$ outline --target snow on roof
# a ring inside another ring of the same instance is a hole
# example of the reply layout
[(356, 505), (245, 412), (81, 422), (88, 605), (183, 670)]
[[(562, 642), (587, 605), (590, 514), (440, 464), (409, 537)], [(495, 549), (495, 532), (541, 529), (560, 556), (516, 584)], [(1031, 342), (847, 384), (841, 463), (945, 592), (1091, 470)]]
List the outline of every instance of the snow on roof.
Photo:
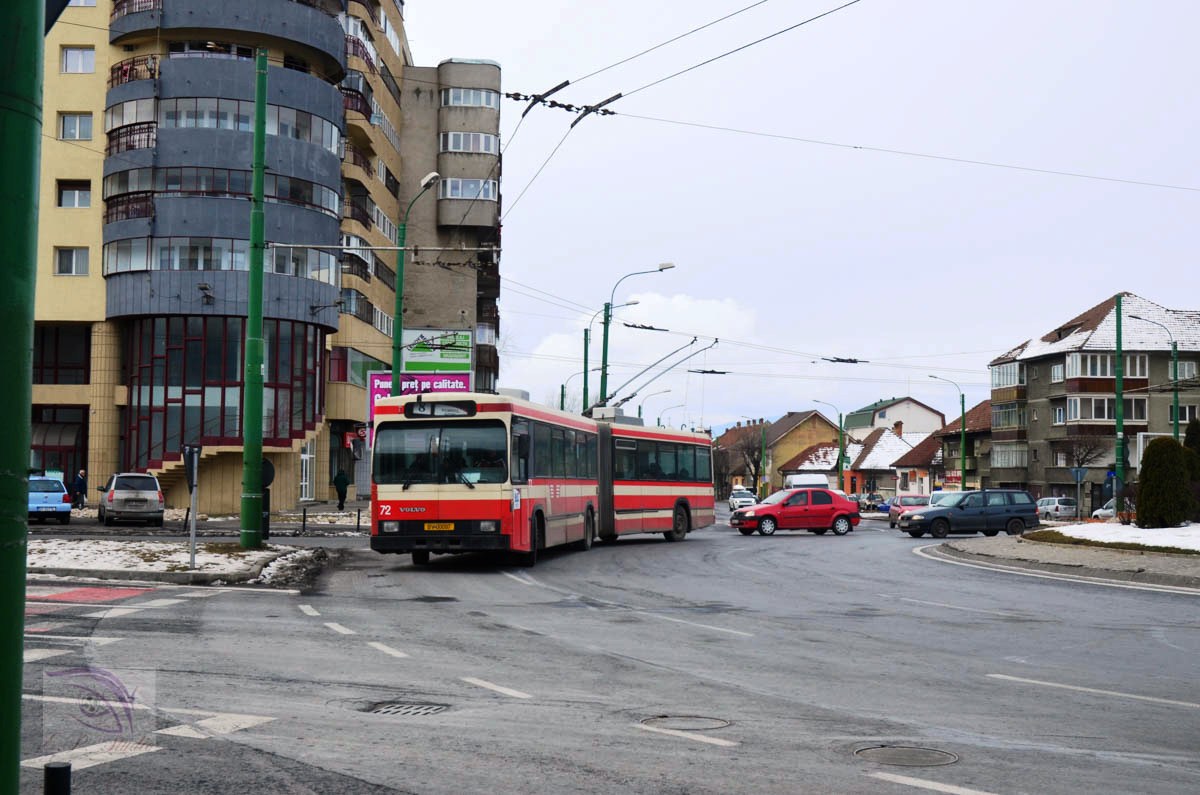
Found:
[[(779, 467), (781, 472), (824, 472), (835, 471), (838, 455), (838, 444), (834, 442), (822, 442), (807, 448)], [(845, 443), (845, 461), (852, 461), (862, 452), (862, 445), (858, 443)]]
[(892, 467), (926, 467), (942, 465), (943, 460), (942, 439), (935, 434), (931, 433), (925, 439), (899, 458), (892, 462)]
[(906, 433), (902, 436), (897, 436), (891, 429), (880, 429), (878, 435), (872, 434), (873, 438), (869, 437), (864, 454), (854, 462), (854, 468), (860, 470), (890, 470), (896, 460), (929, 437), (929, 433)]
[[(1122, 299), (1122, 350), (1127, 351), (1164, 351), (1170, 349), (1170, 339), (1172, 334), (1180, 351), (1200, 351), (1200, 311), (1167, 309), (1137, 295), (1125, 292)], [(1114, 296), (1075, 317), (1038, 339), (1028, 340), (992, 361), (991, 365), (1017, 361), (1026, 361), (1060, 353), (1086, 351), (1109, 352), (1116, 350), (1116, 300)]]

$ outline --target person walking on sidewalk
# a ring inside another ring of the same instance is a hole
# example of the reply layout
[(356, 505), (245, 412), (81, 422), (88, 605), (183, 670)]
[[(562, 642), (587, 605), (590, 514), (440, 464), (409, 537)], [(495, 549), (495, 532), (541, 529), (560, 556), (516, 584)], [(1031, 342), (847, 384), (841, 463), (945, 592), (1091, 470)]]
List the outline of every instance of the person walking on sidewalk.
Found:
[(81, 468), (71, 483), (70, 491), (72, 500), (72, 506), (75, 508), (83, 508), (86, 502), (87, 483), (85, 470)]
[(345, 501), (347, 496), (347, 492), (350, 481), (343, 469), (339, 469), (333, 480), (338, 499), (338, 510), (344, 510)]

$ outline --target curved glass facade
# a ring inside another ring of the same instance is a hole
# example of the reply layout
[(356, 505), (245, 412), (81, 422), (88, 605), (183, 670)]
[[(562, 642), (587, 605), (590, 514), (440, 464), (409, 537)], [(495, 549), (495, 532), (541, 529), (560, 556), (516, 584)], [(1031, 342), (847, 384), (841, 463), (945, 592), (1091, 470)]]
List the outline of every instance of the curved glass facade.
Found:
[[(113, 241), (103, 246), (103, 272), (105, 276), (121, 272), (156, 270), (192, 270), (197, 271), (248, 270), (249, 240), (201, 237), (139, 237)], [(337, 286), (340, 266), (336, 255), (326, 250), (294, 247), (276, 247), (268, 250), (264, 266), (266, 272), (307, 278)]]
[[(124, 329), (124, 365), (129, 401), (124, 413), (122, 463), (125, 468), (149, 468), (178, 457), (184, 444), (241, 444), (242, 387), (244, 363), (244, 318), (215, 316), (173, 316), (136, 318)], [(265, 347), (263, 411), (263, 442), (267, 445), (287, 445), (315, 426), (324, 409), (325, 334), (316, 326), (283, 320), (263, 320)]]
[[(104, 178), (103, 189), (104, 198), (110, 205), (119, 204), (123, 195), (133, 193), (151, 193), (157, 196), (197, 196), (221, 198), (244, 198), (252, 196), (252, 170), (196, 167), (159, 167), (133, 169), (110, 174)], [(341, 218), (341, 199), (338, 190), (306, 180), (274, 174), (265, 174), (264, 179), (264, 199), (269, 202), (293, 204), (312, 208), (336, 218)]]

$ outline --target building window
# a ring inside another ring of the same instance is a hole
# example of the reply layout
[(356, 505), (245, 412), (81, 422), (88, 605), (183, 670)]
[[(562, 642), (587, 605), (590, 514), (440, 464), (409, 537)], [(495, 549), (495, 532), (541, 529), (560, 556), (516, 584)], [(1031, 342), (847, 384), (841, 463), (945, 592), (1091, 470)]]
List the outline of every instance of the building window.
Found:
[(254, 54), (252, 47), (221, 42), (207, 41), (185, 41), (181, 42), (169, 42), (168, 47), (168, 58), (201, 58), (253, 60)]
[(441, 137), (441, 152), (463, 152), (493, 154), (499, 154), (499, 141), (498, 136), (486, 133), (470, 132), (442, 132)]
[(499, 110), (500, 105), (500, 95), (496, 91), (484, 89), (456, 88), (448, 88), (441, 91), (442, 106), (485, 107)]
[[(191, 237), (149, 238), (142, 237), (111, 241), (103, 249), (103, 275), (133, 271), (160, 270), (248, 270), (249, 240)], [(336, 284), (340, 268), (335, 253), (316, 249), (280, 246), (273, 248), (273, 259), (263, 263), (270, 273), (313, 279), (331, 285)]]
[(33, 361), (33, 384), (89, 384), (90, 330), (88, 325), (74, 324), (38, 324), (34, 328)]
[(1173, 380), (1191, 379), (1196, 377), (1197, 369), (1197, 363), (1194, 361), (1178, 361), (1178, 374)]
[[(1180, 422), (1185, 424), (1198, 416), (1198, 405), (1181, 404), (1179, 407), (1180, 411)], [(1175, 414), (1173, 402), (1169, 407), (1169, 419), (1173, 424)]]
[(57, 206), (65, 208), (85, 208), (90, 207), (90, 181), (74, 181), (58, 180), (57, 185)]
[(1064, 381), (1064, 364), (1055, 364), (1051, 366), (1051, 372), (1050, 379), (1051, 383), (1060, 383)]
[(992, 428), (1017, 428), (1026, 426), (1024, 405), (1017, 403), (1005, 403), (992, 406)]
[(1037, 448), (1034, 448), (1029, 451), (1030, 455), (1032, 461), (1036, 462), (1039, 460), (1039, 456)]
[(1028, 448), (1023, 444), (997, 444), (993, 445), (991, 456), (991, 467), (996, 468), (1014, 468), (1027, 466), (1028, 456)]
[(82, 74), (94, 73), (95, 55), (93, 47), (62, 47), (61, 52), (61, 73)]
[(96, 0), (69, 0), (68, 6), (89, 7), (96, 7)]
[(92, 113), (59, 113), (59, 139), (64, 140), (92, 140)]
[(1031, 422), (1038, 422), (1038, 414), (1036, 409), (1031, 409)]
[(1125, 368), (1123, 373), (1123, 377), (1143, 379), (1148, 377), (1148, 355), (1127, 355), (1125, 358)]
[(328, 379), (332, 382), (348, 383), (358, 386), (366, 386), (369, 371), (390, 371), (390, 364), (371, 357), (353, 348), (336, 346), (330, 351), (329, 365), (330, 371)]
[[(198, 128), (234, 130), (251, 133), (254, 110), (254, 100), (242, 100), (191, 97), (159, 100), (157, 118), (161, 128)], [(341, 155), (340, 131), (335, 123), (307, 112), (276, 105), (267, 105), (266, 134), (295, 139), (318, 145), (335, 154)], [(132, 123), (126, 115), (121, 124)], [(151, 120), (142, 118), (139, 110), (137, 121)], [(114, 106), (106, 111), (106, 115), (118, 107)], [(153, 100), (136, 100), (135, 102), (153, 102)], [(110, 130), (118, 125), (105, 125)]]
[[(1115, 398), (1102, 398), (1074, 397), (1067, 400), (1067, 420), (1115, 420), (1116, 412), (1116, 403)], [(1123, 402), (1124, 419), (1136, 422), (1145, 422), (1147, 418), (1147, 398), (1125, 398)]]
[(991, 367), (991, 380), (993, 389), (1017, 386), (1025, 384), (1025, 368), (1018, 362), (1012, 362)]
[(1068, 464), (1068, 457), (1066, 452), (1056, 452), (1054, 455), (1054, 466), (1059, 467), (1066, 467)]
[(495, 180), (447, 178), (440, 180), (438, 185), (439, 199), (466, 199), (490, 201), (498, 200), (498, 186)]
[(1053, 425), (1063, 425), (1066, 421), (1066, 408), (1061, 406), (1053, 407)]
[(86, 276), (88, 272), (88, 248), (57, 248), (55, 257), (56, 263), (55, 275), (65, 275)]
[[(1077, 353), (1068, 355), (1066, 362), (1066, 377), (1115, 378), (1115, 356), (1110, 354), (1082, 354)], [(1123, 376), (1131, 378), (1146, 378), (1148, 374), (1148, 356), (1144, 355), (1126, 355)]]

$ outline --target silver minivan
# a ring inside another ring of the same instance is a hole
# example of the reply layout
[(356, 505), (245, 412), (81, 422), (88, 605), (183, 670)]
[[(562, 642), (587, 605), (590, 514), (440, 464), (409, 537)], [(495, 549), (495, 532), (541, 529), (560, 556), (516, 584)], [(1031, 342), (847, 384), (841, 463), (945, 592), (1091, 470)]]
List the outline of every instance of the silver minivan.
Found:
[(1046, 520), (1057, 519), (1072, 519), (1078, 516), (1077, 504), (1075, 498), (1061, 497), (1046, 497), (1038, 500), (1037, 505), (1038, 513), (1041, 518)]
[(98, 518), (103, 525), (110, 526), (116, 522), (129, 520), (146, 522), (154, 526), (163, 527), (165, 502), (159, 483), (154, 475), (143, 473), (119, 473), (111, 476), (105, 486), (98, 487), (102, 494), (98, 510)]

